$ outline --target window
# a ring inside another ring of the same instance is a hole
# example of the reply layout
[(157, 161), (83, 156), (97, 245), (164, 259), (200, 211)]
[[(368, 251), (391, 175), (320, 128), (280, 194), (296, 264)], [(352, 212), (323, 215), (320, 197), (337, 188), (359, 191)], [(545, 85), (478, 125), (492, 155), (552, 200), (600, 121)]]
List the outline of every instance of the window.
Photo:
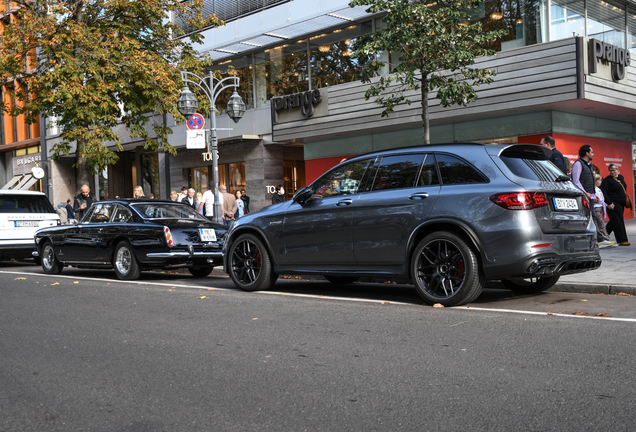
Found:
[(621, 48), (625, 48), (625, 9), (603, 1), (599, 2), (587, 2), (587, 6), (588, 20), (587, 19), (588, 36)]
[(406, 155), (387, 156), (383, 157), (377, 171), (372, 189), (373, 191), (411, 187), (413, 187), (421, 165), (426, 154), (412, 154)]
[(416, 186), (421, 186), (438, 185), (439, 181), (437, 171), (435, 164), (435, 158), (431, 155), (427, 155), (423, 166), (422, 167), (418, 181)]
[(563, 174), (560, 170), (549, 161), (545, 160), (533, 160), (502, 156), (501, 159), (514, 175), (531, 180), (554, 181)]
[(160, 199), (161, 197), (160, 191), (159, 174), (160, 173), (159, 166), (158, 153), (146, 153), (141, 155), (142, 189), (145, 195), (149, 196), (150, 192), (154, 194), (155, 198)]
[(0, 213), (55, 213), (55, 211), (45, 196), (22, 195), (8, 194), (0, 195)]
[(113, 223), (125, 223), (129, 221), (132, 217), (132, 212), (126, 208), (120, 205), (118, 205), (115, 213), (112, 220)]
[(309, 90), (307, 51), (307, 41), (301, 41), (277, 47), (255, 54), (256, 107), (269, 106), (271, 97), (300, 93)]
[(453, 156), (442, 154), (436, 154), (436, 157), (443, 185), (456, 184), (481, 183), (487, 183), (488, 179), (468, 163)]
[[(254, 108), (254, 98), (252, 76), (252, 55), (227, 61), (213, 67), (213, 69), (221, 73), (223, 78), (236, 75), (239, 79), (239, 87), (237, 91), (246, 105), (246, 109), (250, 109)], [(227, 103), (234, 91), (234, 87), (231, 87), (220, 94), (216, 101), (217, 110), (221, 114), (226, 113)]]
[(106, 223), (109, 221), (113, 211), (114, 205), (112, 204), (94, 204), (92, 212), (90, 216), (89, 223)]
[(314, 193), (312, 199), (319, 199), (333, 196), (346, 195), (357, 193), (363, 181), (364, 176), (371, 162), (369, 159), (365, 160), (354, 162), (341, 166), (331, 171), (314, 183), (313, 188)]

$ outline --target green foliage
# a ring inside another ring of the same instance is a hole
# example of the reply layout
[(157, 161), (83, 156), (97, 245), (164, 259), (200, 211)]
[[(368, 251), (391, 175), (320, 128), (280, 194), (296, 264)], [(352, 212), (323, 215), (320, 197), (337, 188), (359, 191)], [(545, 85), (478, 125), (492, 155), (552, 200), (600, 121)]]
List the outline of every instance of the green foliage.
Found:
[(171, 130), (160, 123), (153, 122), (153, 115), (171, 114), (176, 118), (183, 119), (176, 109), (176, 102), (183, 87), (179, 72), (183, 68), (199, 74), (211, 62), (194, 50), (193, 43), (201, 43), (202, 35), (194, 33), (187, 38), (176, 39), (184, 33), (166, 19), (169, 12), (189, 17), (188, 24), (192, 30), (224, 24), (213, 16), (204, 17), (201, 12), (202, 0), (87, 0), (80, 2), (18, 0), (13, 2), (19, 9), (0, 37), (0, 80), (6, 84), (18, 82), (13, 91), (19, 108), (3, 107), (6, 113), (14, 116), (24, 114), (28, 124), (37, 121), (39, 115), (57, 120), (63, 141), (52, 148), (56, 157), (69, 154), (72, 142), (78, 142), (77, 156), (85, 159), (95, 173), (118, 160), (118, 155), (102, 144), (114, 144), (117, 150), (122, 150), (120, 137), (113, 132), (115, 125), (124, 124), (131, 136), (144, 140), (144, 148), (155, 150), (161, 148), (174, 155), (176, 151), (166, 140)]
[[(480, 22), (471, 22), (469, 12), (476, 9), (482, 4), (483, 0), (445, 0), (436, 2), (417, 0), (352, 0), (349, 6), (369, 5), (368, 12), (376, 13), (382, 11), (387, 12), (383, 18), (386, 28), (361, 36), (356, 42), (354, 55), (363, 66), (362, 82), (372, 83), (365, 95), (366, 99), (375, 98), (376, 103), (384, 108), (381, 116), (388, 116), (399, 103), (412, 103), (404, 94), (409, 91), (420, 91), (422, 95), (422, 115), (425, 143), (429, 143), (428, 108), (428, 92), (435, 90), (442, 106), (465, 105), (477, 99), (474, 87), (492, 82), (493, 71), (473, 67), (475, 57), (493, 55), (494, 51), (488, 48), (490, 42), (501, 38), (508, 30), (484, 31)], [(398, 61), (389, 65), (391, 74), (377, 77), (386, 65), (378, 59), (378, 54), (390, 52)]]

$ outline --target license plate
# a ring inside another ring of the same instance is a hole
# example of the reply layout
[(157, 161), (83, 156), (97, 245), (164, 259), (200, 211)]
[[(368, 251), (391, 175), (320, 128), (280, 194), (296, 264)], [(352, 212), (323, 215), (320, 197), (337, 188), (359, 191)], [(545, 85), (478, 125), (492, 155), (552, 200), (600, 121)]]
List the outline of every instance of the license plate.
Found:
[(200, 237), (202, 241), (217, 241), (216, 235), (214, 229), (201, 229), (203, 228), (199, 229)]
[(553, 198), (555, 207), (556, 211), (557, 210), (567, 211), (578, 210), (578, 205), (576, 199), (566, 198)]
[(15, 221), (15, 227), (39, 227), (39, 221)]

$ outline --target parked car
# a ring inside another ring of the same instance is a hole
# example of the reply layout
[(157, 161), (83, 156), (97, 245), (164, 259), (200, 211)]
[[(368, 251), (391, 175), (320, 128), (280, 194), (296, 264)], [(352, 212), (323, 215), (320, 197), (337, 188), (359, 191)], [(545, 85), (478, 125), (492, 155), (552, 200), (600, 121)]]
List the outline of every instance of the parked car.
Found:
[[(36, 249), (34, 241), (34, 233), (40, 228), (60, 225), (60, 218), (44, 193), (34, 191), (14, 190), (0, 190), (0, 260), (33, 258), (32, 254)], [(39, 266), (39, 259), (35, 258), (36, 262)]]
[(113, 268), (118, 278), (126, 280), (138, 279), (142, 270), (186, 267), (194, 277), (205, 277), (211, 273), (215, 265), (222, 265), (223, 245), (227, 232), (227, 226), (211, 222), (185, 204), (169, 201), (142, 199), (121, 199), (94, 203), (77, 225), (65, 226), (39, 230), (35, 234), (35, 241), (44, 272), (50, 274), (59, 274), (65, 265), (80, 268)]
[(550, 149), (536, 145), (492, 145), (465, 143), (402, 148), (366, 154), (348, 159), (296, 193), (293, 199), (241, 218), (232, 225), (225, 244), (225, 268), (238, 288), (249, 291), (267, 289), (275, 283), (278, 274), (319, 274), (335, 284), (350, 283), (364, 276), (410, 279), (424, 301), (449, 306), (468, 303), (479, 296), (487, 280), (501, 280), (506, 287), (523, 294), (546, 290), (555, 284), (561, 275), (596, 269), (601, 263), (589, 202), (583, 193), (549, 161)]

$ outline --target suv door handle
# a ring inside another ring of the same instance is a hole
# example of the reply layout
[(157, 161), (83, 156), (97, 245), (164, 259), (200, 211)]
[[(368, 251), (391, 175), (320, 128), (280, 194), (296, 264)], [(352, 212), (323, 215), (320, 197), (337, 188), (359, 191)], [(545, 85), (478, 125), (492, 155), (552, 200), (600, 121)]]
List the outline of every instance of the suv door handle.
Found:
[(336, 205), (339, 206), (344, 206), (349, 205), (353, 203), (353, 200), (351, 199), (344, 199), (342, 200), (337, 202)]
[(429, 194), (426, 192), (422, 192), (418, 193), (415, 193), (409, 196), (409, 199), (413, 200), (418, 199), (423, 199), (428, 198)]

